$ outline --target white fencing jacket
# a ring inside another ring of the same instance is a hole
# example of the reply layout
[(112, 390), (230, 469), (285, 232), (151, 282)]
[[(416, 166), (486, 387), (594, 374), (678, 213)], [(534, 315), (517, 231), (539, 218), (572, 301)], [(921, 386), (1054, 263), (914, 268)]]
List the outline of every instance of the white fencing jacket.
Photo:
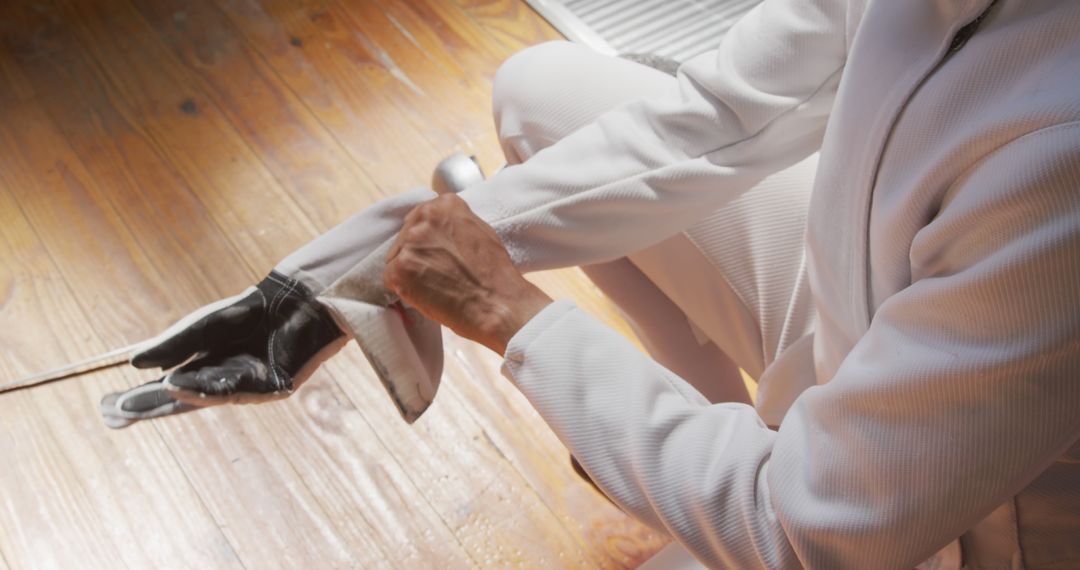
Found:
[[(790, 348), (760, 378), (762, 391), (786, 403), (765, 415), (781, 429), (771, 431), (752, 407), (736, 404), (709, 405), (691, 387), (566, 301), (550, 305), (515, 336), (507, 349), (505, 370), (607, 494), (632, 515), (673, 535), (702, 561), (717, 567), (911, 568), (960, 536), (968, 567), (1080, 568), (1080, 2), (1066, 0), (767, 0), (729, 31), (718, 51), (693, 60), (680, 69), (681, 100), (633, 101), (462, 195), (476, 212), (494, 226), (522, 270), (601, 262), (650, 246), (688, 227), (766, 176), (821, 150), (806, 239), (817, 330)], [(368, 256), (380, 236), (397, 228), (389, 222), (380, 232), (346, 238), (368, 244), (352, 250)], [(386, 207), (385, 223), (413, 197)]]

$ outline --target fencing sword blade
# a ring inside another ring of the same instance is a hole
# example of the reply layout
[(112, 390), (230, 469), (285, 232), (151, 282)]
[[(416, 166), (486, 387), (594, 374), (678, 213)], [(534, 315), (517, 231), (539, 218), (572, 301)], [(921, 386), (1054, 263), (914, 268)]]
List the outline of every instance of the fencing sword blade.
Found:
[(140, 347), (142, 343), (136, 343), (56, 368), (24, 377), (8, 383), (0, 385), (0, 394), (44, 384), (127, 363), (134, 352)]

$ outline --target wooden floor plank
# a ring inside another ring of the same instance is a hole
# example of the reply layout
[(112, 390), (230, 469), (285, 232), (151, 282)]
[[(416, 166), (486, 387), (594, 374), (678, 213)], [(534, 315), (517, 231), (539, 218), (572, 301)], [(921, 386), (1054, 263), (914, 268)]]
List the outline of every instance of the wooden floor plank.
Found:
[(365, 528), (368, 521), (353, 509), (336, 509), (348, 513), (342, 520), (333, 519), (335, 497), (328, 497), (311, 488), (303, 478), (307, 461), (313, 456), (304, 448), (286, 448), (281, 444), (283, 424), (296, 417), (281, 411), (281, 406), (266, 404), (277, 407), (276, 411), (246, 409), (215, 409), (193, 412), (185, 418), (170, 418), (158, 422), (168, 442), (183, 463), (188, 476), (198, 487), (211, 512), (221, 521), (244, 564), (252, 568), (293, 568), (328, 567), (393, 568), (395, 557), (375, 538), (379, 535)]
[(180, 63), (197, 78), (200, 89), (233, 125), (286, 191), (295, 198), (307, 216), (322, 230), (334, 225), (357, 204), (350, 195), (380, 196), (370, 178), (260, 55), (246, 43), (239, 30), (211, 2), (196, 0), (160, 0), (133, 3), (130, 8), (141, 15), (159, 35)]
[[(504, 60), (517, 50), (494, 43), (489, 33), (470, 18), (468, 14), (453, 2), (440, 2), (436, 0), (405, 0), (398, 5), (403, 5), (430, 29), (435, 33), (442, 50), (447, 52), (464, 68), (483, 77), (491, 78)], [(382, 0), (385, 6), (394, 6), (389, 0)], [(533, 43), (538, 43), (543, 40), (538, 38)]]
[[(570, 469), (569, 454), (520, 392), (507, 388), (509, 381), (500, 377), (501, 359), (483, 347), (451, 335), (447, 347), (448, 377), (462, 380), (451, 383), (457, 401), (449, 405), (467, 410), (482, 427), (489, 441), (509, 463), (522, 473), (541, 498), (575, 536), (579, 536), (588, 552), (591, 564), (602, 567), (637, 567), (670, 540), (628, 517)], [(493, 382), (475, 379), (496, 379)]]
[[(0, 457), (5, 457), (5, 468), (0, 471), (0, 552), (16, 568), (70, 567), (206, 567), (240, 567), (233, 551), (157, 433), (152, 430), (113, 437), (92, 413), (100, 392), (125, 386), (131, 380), (108, 372), (84, 383), (54, 385), (0, 396)], [(0, 133), (0, 152), (5, 158), (0, 170), (0, 288), (5, 291), (0, 306), (0, 330), (18, 332), (3, 339), (4, 358), (0, 359), (0, 373), (7, 378), (38, 371), (44, 363), (66, 359), (84, 351), (101, 351), (103, 343), (92, 331), (46, 250), (10, 195), (10, 174), (19, 169), (8, 133)]]
[[(266, 508), (270, 502), (267, 496), (282, 494), (276, 489), (290, 486), (292, 464), (284, 458), (291, 456), (297, 462), (307, 465), (313, 463), (303, 452), (311, 444), (292, 440), (290, 445), (301, 452), (282, 453), (271, 436), (264, 436), (269, 442), (260, 442), (258, 430), (251, 430), (254, 442), (244, 442), (245, 427), (268, 421), (271, 426), (290, 426), (288, 422), (302, 416), (293, 409), (293, 414), (266, 419), (252, 409), (239, 414), (221, 414), (228, 417), (203, 419), (203, 429), (190, 433), (165, 430), (167, 438), (177, 447), (177, 455), (187, 459), (189, 475), (208, 496), (208, 502), (218, 518), (228, 524), (230, 534), (241, 543), (241, 551), (246, 561), (250, 561), (261, 567), (271, 561), (266, 558), (280, 559), (274, 548), (259, 548), (258, 525), (269, 523), (280, 530), (294, 526), (309, 532), (318, 531), (314, 537), (295, 536), (278, 545), (281, 550), (295, 549), (297, 540), (312, 543), (308, 558), (284, 558), (277, 562), (286, 566), (294, 564), (306, 565), (335, 560), (367, 566), (387, 563), (391, 558), (381, 551), (383, 543), (393, 545), (395, 541), (372, 542), (369, 535), (379, 536), (369, 528), (360, 536), (350, 537), (349, 547), (326, 548), (326, 555), (321, 554), (320, 545), (325, 539), (321, 534), (335, 534), (322, 532), (313, 521), (295, 520), (274, 516), (278, 512), (288, 514), (300, 500), (286, 496), (284, 501), (278, 501), (279, 509), (272, 510), (265, 520), (255, 520), (242, 516), (256, 505)], [(438, 531), (440, 522), (437, 517), (424, 520), (422, 502), (416, 495), (415, 490), (403, 490), (387, 483), (381, 490), (394, 498), (404, 497), (420, 504), (416, 505), (397, 505), (401, 509), (396, 522), (400, 527), (401, 520), (413, 522), (438, 546), (438, 558), (427, 560), (443, 563), (464, 560), (452, 546), (453, 538), (445, 529), (442, 536)], [(339, 501), (340, 497), (301, 497), (307, 504), (305, 509), (317, 511), (327, 505), (346, 504), (352, 508), (337, 508), (338, 512), (346, 511), (348, 515), (341, 517), (342, 525), (363, 526), (363, 510), (368, 504), (378, 502), (394, 504), (373, 494), (348, 501)], [(190, 302), (193, 292), (185, 291), (184, 280), (173, 280), (168, 283), (169, 295), (178, 303)], [(252, 471), (242, 473), (242, 479), (254, 483), (254, 489), (247, 495), (235, 492), (238, 464), (231, 461), (244, 458), (243, 465)], [(98, 228), (98, 238), (107, 241), (109, 236), (117, 233), (106, 228)], [(377, 441), (369, 434), (349, 434), (359, 441)], [(407, 548), (399, 548), (404, 560), (417, 557)], [(423, 545), (424, 540), (417, 540), (418, 534), (409, 538), (409, 542)], [(59, 215), (75, 213), (59, 208)], [(219, 263), (234, 265), (227, 260), (218, 258)], [(168, 203), (158, 203), (158, 208), (168, 208)], [(411, 546), (403, 543), (399, 535), (398, 546)], [(393, 528), (393, 524), (378, 527)], [(222, 292), (218, 291), (213, 294), (220, 297)], [(213, 415), (213, 411), (202, 415)], [(239, 538), (234, 535), (246, 534)]]
[[(325, 0), (171, 0), (153, 5), (133, 0), (54, 0), (50, 3), (14, 1), (0, 7), (0, 92), (0, 168), (12, 211), (38, 242), (33, 250), (57, 262), (35, 276), (66, 294), (28, 296), (21, 267), (0, 275), (0, 322), (43, 321), (52, 302), (69, 317), (25, 335), (0, 333), (4, 353), (0, 374), (9, 377), (147, 336), (199, 304), (236, 292), (316, 232), (383, 195), (426, 181), (432, 165), (451, 149), (474, 151), (488, 167), (499, 162), (486, 93), (497, 64), (518, 46), (543, 39), (543, 25), (515, 33), (491, 32), (487, 26), (530, 25), (522, 12), (467, 3)], [(355, 346), (326, 366), (293, 398), (264, 406), (219, 408), (109, 432), (102, 428), (94, 408), (100, 393), (153, 377), (129, 370), (94, 374), (70, 383), (0, 397), (2, 426), (35, 446), (13, 451), (27, 466), (0, 476), (48, 494), (55, 481), (86, 477), (31, 517), (19, 517), (26, 504), (6, 499), (0, 517), (0, 556), (21, 569), (56, 536), (72, 536), (73, 553), (48, 553), (58, 565), (146, 567), (188, 544), (199, 545), (172, 566), (320, 567), (619, 566), (636, 563), (662, 541), (617, 511), (568, 470), (564, 449), (522, 398), (497, 372), (497, 358), (451, 343), (444, 389), (431, 411), (414, 426), (406, 426)], [(577, 271), (561, 271), (531, 277), (557, 296), (571, 296), (619, 321)], [(153, 545), (125, 549), (118, 538), (146, 518)], [(190, 508), (172, 536), (159, 517)], [(132, 496), (116, 497), (121, 486), (135, 488)], [(81, 339), (66, 344), (58, 330)]]
[(488, 440), (517, 471), (522, 473), (544, 502), (582, 542), (594, 564), (606, 568), (636, 567), (658, 551), (670, 540), (627, 516), (569, 468), (569, 454), (521, 393), (509, 388), (510, 381), (492, 382), (487, 379), (498, 378), (502, 359), (473, 343), (452, 336), (447, 351), (453, 390), (458, 402), (451, 404), (467, 411), (481, 425)]
[[(257, 564), (322, 564), (332, 560), (342, 565), (355, 559), (306, 488), (295, 485), (291, 465), (274, 441), (251, 427), (259, 423), (240, 407), (215, 417), (204, 413), (191, 421), (140, 425), (115, 435), (106, 432), (95, 412), (97, 399), (108, 390), (121, 388), (117, 383), (102, 385), (95, 383), (108, 374), (86, 377), (85, 383), (57, 385), (53, 390), (67, 398), (80, 397), (79, 405), (57, 406), (60, 417), (72, 416), (106, 440), (122, 465), (139, 450), (120, 446), (129, 435), (158, 436), (159, 427), (181, 464), (180, 468), (193, 485), (244, 560)], [(94, 191), (94, 185), (60, 140), (42, 138), (53, 135), (41, 115), (25, 109), (10, 114), (2, 126), (5, 183), (20, 203), (29, 222), (36, 226), (48, 256), (67, 260), (55, 270), (67, 282), (80, 310), (94, 316), (94, 326), (75, 326), (72, 330), (94, 331), (103, 338), (120, 336), (128, 321), (98, 307), (105, 292), (115, 287), (102, 277), (101, 268), (81, 267), (66, 249), (70, 241), (60, 220), (88, 219), (94, 223), (93, 240), (108, 252), (109, 265), (131, 268), (141, 252), (125, 241), (123, 227), (94, 206), (103, 201), (90, 196), (76, 201), (79, 192)], [(161, 284), (146, 276), (142, 283), (125, 273), (123, 291), (130, 297), (164, 300)], [(316, 530), (311, 537), (267, 536), (259, 525), (273, 520), (273, 528), (281, 530), (294, 526)], [(70, 173), (68, 184), (49, 181), (50, 162)], [(29, 156), (52, 159), (38, 166), (18, 160)], [(183, 302), (185, 295), (173, 283), (168, 295)], [(175, 430), (194, 424), (202, 426), (192, 433)], [(263, 520), (251, 518), (254, 512), (264, 509)], [(15, 139), (22, 143), (19, 149), (10, 145)], [(267, 547), (279, 552), (269, 556)], [(168, 536), (164, 528), (156, 536)], [(91, 350), (102, 351), (101, 344)], [(386, 558), (378, 555), (373, 562)]]
[[(344, 23), (326, 11), (311, 10), (291, 0), (240, 0), (218, 3), (239, 32), (373, 179), (384, 195), (395, 194), (403, 189), (428, 184), (434, 164), (451, 151), (436, 148), (410, 117), (410, 108), (399, 103), (385, 87), (400, 84), (401, 79), (394, 77), (392, 61), (382, 60)], [(354, 190), (343, 194), (344, 198), (356, 196), (353, 208), (363, 207), (373, 196)]]
[(380, 88), (390, 92), (398, 104), (438, 149), (460, 149), (471, 154), (479, 154), (498, 149), (494, 135), (490, 103), (491, 75), (470, 70), (451, 58), (446, 45), (438, 41), (436, 31), (401, 2), (362, 2), (338, 0), (305, 0), (309, 10), (321, 10), (341, 20), (350, 28), (361, 32), (356, 37), (365, 38), (366, 48), (384, 62), (394, 53), (391, 76), (407, 78), (407, 83), (403, 81), (390, 82)]
[(325, 365), (333, 374), (354, 380), (341, 383), (342, 389), (354, 403), (369, 402), (380, 404), (367, 406), (365, 416), (382, 442), (400, 452), (393, 454), (408, 477), (428, 495), (431, 504), (481, 567), (501, 567), (525, 565), (544, 567), (557, 563), (573, 566), (587, 565), (589, 558), (580, 543), (548, 509), (517, 470), (505, 460), (483, 435), (483, 430), (464, 410), (442, 397), (412, 426), (406, 425), (389, 404), (388, 398), (367, 367), (360, 351), (353, 345)]
[(58, 25), (66, 26), (103, 77), (112, 95), (131, 123), (141, 125), (155, 147), (194, 191), (231, 242), (252, 262), (253, 276), (317, 234), (317, 228), (301, 212), (294, 197), (277, 181), (263, 160), (241, 136), (223, 113), (202, 90), (200, 83), (161, 42), (156, 32), (123, 2), (109, 0), (91, 1), (56, 0)]
[[(0, 55), (0, 105), (29, 100), (36, 95), (15, 60), (6, 50), (1, 50)], [(0, 31), (5, 30), (10, 24), (6, 25), (0, 22)]]
[[(98, 207), (111, 207), (153, 259), (153, 269), (168, 282), (183, 281), (200, 292), (200, 299), (212, 300), (222, 291), (240, 290), (251, 282), (253, 271), (242, 264), (222, 263), (220, 259), (238, 255), (237, 251), (198, 196), (164, 156), (144, 125), (139, 123), (123, 104), (117, 104), (118, 94), (102, 80), (96, 69), (84, 59), (71, 54), (82, 51), (69, 32), (57, 31), (50, 32), (60, 52), (52, 56), (31, 53), (23, 59), (26, 77), (42, 94), (37, 101), (81, 161), (88, 175), (103, 191), (98, 195), (104, 200)], [(124, 340), (129, 341), (153, 333), (182, 316), (156, 304), (144, 330), (133, 331)], [(35, 22), (25, 28), (36, 34), (35, 25), (49, 30), (47, 22)], [(97, 263), (96, 257), (72, 262)], [(19, 37), (7, 35), (8, 42), (19, 42)], [(17, 16), (10, 12), (6, 16), (14, 20)], [(0, 59), (8, 50), (0, 49)]]
[[(294, 467), (302, 480), (323, 503), (323, 508), (353, 547), (370, 539), (384, 552), (388, 563), (397, 568), (455, 568), (475, 566), (476, 561), (430, 505), (427, 492), (414, 485), (401, 466), (387, 450), (378, 434), (379, 426), (373, 426), (364, 419), (365, 414), (339, 388), (331, 371), (319, 371), (289, 402), (266, 405), (286, 408), (274, 419), (281, 424), (273, 433), (283, 450), (305, 449)], [(373, 375), (360, 380), (371, 383), (377, 382)], [(412, 453), (409, 448), (401, 448), (402, 453)], [(348, 380), (358, 381), (354, 372)]]
[(517, 51), (543, 41), (565, 40), (566, 39), (545, 20), (537, 16), (533, 9), (523, 2), (511, 0), (455, 0), (453, 3), (460, 7), (486, 31), (492, 38), (506, 49), (512, 51)]
[[(0, 158), (0, 169), (16, 199), (26, 197), (19, 203), (25, 215), (36, 220), (45, 228), (63, 228), (63, 238), (55, 240), (53, 254), (64, 263), (65, 267), (88, 281), (99, 280), (103, 285), (94, 289), (90, 302), (95, 306), (108, 307), (108, 319), (112, 326), (98, 332), (106, 346), (121, 347), (138, 338), (146, 338), (159, 323), (151, 323), (157, 304), (153, 295), (130, 297), (124, 288), (154, 289), (151, 283), (157, 270), (139, 247), (137, 238), (128, 231), (121, 232), (113, 242), (97, 239), (110, 225), (123, 226), (107, 202), (99, 200), (100, 194), (78, 160), (70, 156), (60, 159), (54, 151), (66, 147), (66, 141), (34, 102), (7, 105), (4, 110), (3, 143), (6, 150)], [(116, 287), (109, 283), (108, 275), (115, 272), (124, 276), (124, 287)], [(102, 260), (108, 260), (108, 267), (102, 267)], [(20, 351), (19, 356), (26, 356), (28, 352)]]
[[(258, 470), (262, 472), (269, 471), (278, 471), (284, 468), (272, 464), (273, 454), (255, 449), (240, 450), (228, 448), (222, 448), (220, 441), (204, 439), (199, 441), (198, 448), (217, 451), (211, 455), (220, 456), (220, 455), (231, 456), (257, 455), (261, 453), (263, 461), (267, 465), (260, 465)], [(196, 481), (200, 481), (200, 487), (215, 487), (219, 485), (223, 488), (227, 488), (228, 476), (217, 472), (206, 474), (195, 473), (196, 466), (190, 464), (186, 466), (192, 470), (191, 477)], [(223, 504), (228, 503), (227, 498), (218, 496), (210, 496), (207, 501), (211, 506), (211, 510), (216, 510)], [(249, 560), (249, 549), (243, 547), (244, 540), (236, 537), (231, 537), (242, 544), (239, 548), (245, 560)], [(273, 422), (262, 420), (272, 427), (268, 430), (273, 433), (283, 418), (276, 418)], [(487, 541), (476, 541), (478, 550), (488, 547)], [(230, 517), (227, 513), (215, 512), (215, 515), (227, 521)], [(187, 456), (188, 450), (180, 447), (177, 451), (180, 456)], [(200, 465), (197, 469), (202, 472), (209, 471), (214, 471), (212, 468)], [(205, 430), (212, 432), (226, 432), (230, 430), (217, 428)], [(503, 479), (512, 479), (515, 474), (511, 473), (505, 473)], [(542, 533), (535, 533), (541, 535), (552, 534), (550, 528)], [(261, 417), (267, 413), (260, 410), (254, 414)], [(472, 472), (472, 464), (467, 471)], [(391, 418), (400, 423), (400, 419)], [(280, 475), (285, 479), (288, 475)], [(541, 514), (548, 514), (541, 510)], [(230, 532), (234, 527), (230, 525)], [(373, 549), (368, 545), (366, 549)], [(377, 385), (371, 381), (372, 386)], [(179, 438), (185, 440), (191, 438)], [(523, 517), (527, 520), (530, 517)]]

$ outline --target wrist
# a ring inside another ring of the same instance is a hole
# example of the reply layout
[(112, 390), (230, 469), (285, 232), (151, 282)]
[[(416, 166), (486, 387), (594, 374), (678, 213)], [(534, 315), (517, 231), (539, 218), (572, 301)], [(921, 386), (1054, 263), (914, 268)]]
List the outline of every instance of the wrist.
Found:
[(537, 314), (553, 301), (545, 292), (522, 278), (521, 286), (515, 289), (514, 294), (502, 296), (496, 299), (489, 299), (481, 321), (481, 338), (477, 340), (500, 355), (504, 354), (510, 339)]

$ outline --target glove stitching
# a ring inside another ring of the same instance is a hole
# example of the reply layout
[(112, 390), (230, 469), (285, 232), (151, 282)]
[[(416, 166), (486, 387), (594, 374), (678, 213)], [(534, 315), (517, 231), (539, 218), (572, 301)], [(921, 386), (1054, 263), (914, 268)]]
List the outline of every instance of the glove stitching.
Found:
[[(271, 328), (271, 332), (267, 342), (267, 356), (270, 368), (274, 376), (273, 380), (275, 385), (275, 391), (279, 389), (280, 381), (277, 376), (276, 369), (274, 364), (273, 343), (276, 332), (275, 324), (272, 318), (269, 324)], [(275, 311), (275, 307), (279, 299), (286, 290), (283, 288), (277, 291), (272, 299), (269, 307), (266, 311), (266, 315), (272, 317), (276, 315)], [(267, 276), (278, 284), (283, 286), (288, 285), (271, 276)]]
[(292, 281), (284, 291), (276, 309), (274, 312), (273, 316), (277, 317), (281, 316), (280, 312), (284, 306), (284, 304), (289, 298), (295, 289), (298, 282)]
[(275, 391), (279, 391), (281, 387), (281, 381), (278, 375), (274, 362), (273, 347), (274, 339), (276, 335), (276, 330), (270, 334), (268, 341), (267, 350), (270, 369), (273, 374), (274, 380)]
[(285, 287), (289, 284), (281, 282), (277, 282), (283, 286), (275, 294), (271, 302), (267, 312), (271, 316), (275, 316), (276, 306), (279, 300), (284, 294), (286, 290)]
[[(279, 391), (284, 387), (284, 382), (278, 373), (273, 350), (274, 344), (274, 340), (278, 331), (276, 325), (268, 340), (268, 358), (271, 370), (274, 377), (275, 391)], [(291, 280), (288, 284), (288, 288), (283, 290), (284, 294), (280, 296), (281, 300), (276, 309), (271, 309), (275, 317), (279, 316), (278, 312), (283, 306), (285, 301), (294, 290), (299, 282), (295, 280)]]

